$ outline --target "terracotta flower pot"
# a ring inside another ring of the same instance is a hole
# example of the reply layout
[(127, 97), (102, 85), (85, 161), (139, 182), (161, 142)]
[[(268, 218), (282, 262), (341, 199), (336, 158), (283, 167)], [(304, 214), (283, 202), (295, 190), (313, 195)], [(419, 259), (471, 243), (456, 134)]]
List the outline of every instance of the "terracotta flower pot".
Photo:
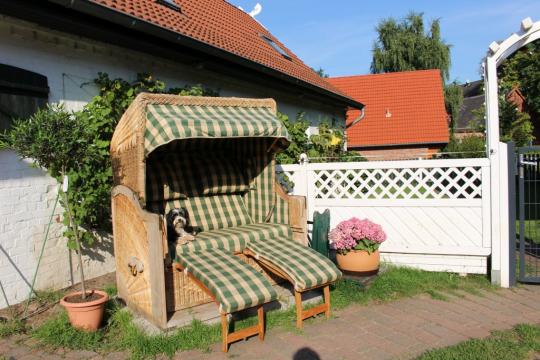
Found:
[(103, 318), (105, 305), (108, 299), (107, 293), (99, 290), (94, 290), (92, 291), (88, 291), (87, 297), (93, 294), (97, 297), (85, 302), (72, 302), (68, 301), (76, 297), (80, 298), (82, 292), (77, 292), (66, 295), (61, 299), (60, 304), (66, 308), (71, 325), (78, 329), (88, 331), (96, 331), (99, 327)]
[(340, 254), (336, 254), (337, 263), (340, 269), (346, 272), (354, 273), (363, 275), (363, 274), (367, 275), (377, 273), (379, 268), (380, 260), (380, 255), (378, 249), (369, 255), (367, 251), (361, 250), (351, 250), (345, 255)]

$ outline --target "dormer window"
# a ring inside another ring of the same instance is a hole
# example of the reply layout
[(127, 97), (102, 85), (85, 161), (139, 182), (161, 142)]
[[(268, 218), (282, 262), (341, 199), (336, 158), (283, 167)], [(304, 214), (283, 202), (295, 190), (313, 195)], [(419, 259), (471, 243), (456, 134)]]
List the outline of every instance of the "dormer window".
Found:
[(264, 35), (261, 35), (262, 38), (276, 51), (281, 55), (288, 60), (292, 61), (292, 59), (283, 48), (282, 48), (270, 38)]
[(157, 3), (161, 5), (165, 6), (173, 10), (177, 11), (181, 13), (181, 9), (179, 5), (176, 4), (174, 0), (156, 0)]

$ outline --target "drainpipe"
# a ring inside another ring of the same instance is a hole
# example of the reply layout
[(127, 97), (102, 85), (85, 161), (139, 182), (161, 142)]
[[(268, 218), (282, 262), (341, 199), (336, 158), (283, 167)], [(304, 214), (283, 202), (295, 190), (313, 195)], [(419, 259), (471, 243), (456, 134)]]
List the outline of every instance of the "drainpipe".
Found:
[(365, 116), (365, 106), (360, 109), (360, 115), (350, 123), (347, 126), (346, 124), (346, 129), (347, 129), (353, 126), (361, 121)]

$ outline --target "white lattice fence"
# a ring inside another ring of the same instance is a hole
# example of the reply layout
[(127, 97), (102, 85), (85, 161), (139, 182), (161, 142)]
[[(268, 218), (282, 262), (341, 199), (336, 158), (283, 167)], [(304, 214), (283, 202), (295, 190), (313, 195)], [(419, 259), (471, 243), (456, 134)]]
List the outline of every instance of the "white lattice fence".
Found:
[(367, 169), (344, 169), (314, 170), (315, 182), (315, 199), (420, 199), (465, 198), (469, 199), (481, 197), (481, 167), (470, 167), (434, 168)]
[(277, 167), (278, 179), (285, 184), (290, 193), (307, 196), (309, 218), (316, 211), (331, 210), (331, 225), (335, 226), (340, 221), (351, 217), (368, 218), (382, 224), (388, 235), (388, 241), (381, 247), (385, 260), (432, 270), (485, 273), (487, 266), (487, 257), (490, 253), (489, 198), (489, 163), (487, 159), (457, 159), (453, 160), (428, 160), (348, 163), (317, 163), (298, 165), (285, 165)]

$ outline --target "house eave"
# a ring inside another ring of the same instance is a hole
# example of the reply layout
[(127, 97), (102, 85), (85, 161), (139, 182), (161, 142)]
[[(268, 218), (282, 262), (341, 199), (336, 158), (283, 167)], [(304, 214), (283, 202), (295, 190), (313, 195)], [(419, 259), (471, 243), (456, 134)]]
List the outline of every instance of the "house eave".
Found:
[[(12, 16), (35, 22), (39, 24), (48, 20), (42, 16), (36, 16), (38, 10), (45, 10), (47, 3), (77, 12), (126, 29), (134, 34), (132, 41), (144, 42), (146, 39), (141, 39), (135, 34), (140, 33), (165, 41), (177, 48), (188, 48), (213, 58), (217, 58), (240, 67), (272, 78), (308, 92), (318, 99), (330, 104), (361, 109), (365, 105), (354, 100), (301, 80), (261, 64), (208, 44), (170, 30), (103, 6), (88, 1), (76, 0), (60, 0), (36, 1), (28, 0), (18, 1), (0, 0), (0, 12)], [(110, 32), (108, 37), (101, 36), (100, 42), (109, 37), (113, 38), (118, 35), (114, 32)], [(93, 33), (78, 34), (79, 36), (94, 37)], [(58, 24), (49, 20), (48, 26), (53, 27)], [(77, 24), (71, 24), (73, 31), (77, 32)], [(66, 23), (70, 23), (70, 19), (66, 19)], [(102, 29), (101, 34), (108, 29)]]

